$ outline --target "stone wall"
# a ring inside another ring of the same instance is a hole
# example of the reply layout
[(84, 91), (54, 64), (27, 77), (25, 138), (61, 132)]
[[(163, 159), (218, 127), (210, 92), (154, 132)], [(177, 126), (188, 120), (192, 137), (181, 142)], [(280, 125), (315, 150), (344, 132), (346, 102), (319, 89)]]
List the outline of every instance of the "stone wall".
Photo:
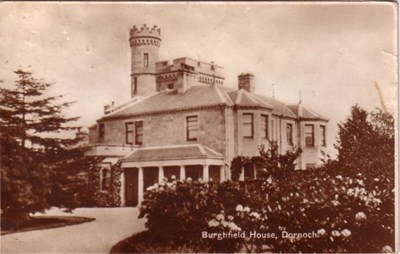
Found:
[[(192, 111), (178, 112), (171, 112), (166, 114), (148, 115), (149, 116), (133, 117), (128, 119), (108, 121), (105, 122), (105, 131), (104, 144), (126, 144), (125, 127), (125, 123), (139, 121), (143, 121), (143, 147), (154, 146), (163, 146), (187, 144), (199, 143), (225, 155), (225, 131), (224, 108), (218, 108), (216, 109), (208, 109)], [(198, 141), (186, 141), (186, 117), (196, 115), (198, 116)]]

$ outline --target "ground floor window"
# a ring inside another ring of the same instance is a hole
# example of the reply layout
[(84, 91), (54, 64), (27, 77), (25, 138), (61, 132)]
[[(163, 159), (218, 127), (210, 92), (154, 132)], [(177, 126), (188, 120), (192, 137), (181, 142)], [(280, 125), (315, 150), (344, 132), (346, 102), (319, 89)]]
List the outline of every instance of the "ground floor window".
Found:
[(108, 191), (110, 190), (111, 180), (111, 166), (107, 166), (102, 168), (100, 174), (101, 184), (100, 189), (103, 191)]

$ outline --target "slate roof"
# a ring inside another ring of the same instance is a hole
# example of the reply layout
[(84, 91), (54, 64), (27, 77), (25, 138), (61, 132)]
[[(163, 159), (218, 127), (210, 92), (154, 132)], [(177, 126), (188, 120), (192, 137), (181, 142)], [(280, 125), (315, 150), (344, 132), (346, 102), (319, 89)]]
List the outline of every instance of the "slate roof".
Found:
[(307, 108), (303, 107), (302, 106), (301, 112), (299, 117), (299, 106), (298, 104), (294, 105), (291, 105), (287, 106), (301, 119), (308, 120), (320, 120), (327, 121), (329, 120), (325, 117)]
[(172, 146), (158, 147), (150, 147), (140, 148), (124, 158), (122, 161), (125, 162), (133, 162), (152, 161), (169, 160), (180, 159), (178, 160), (187, 159), (204, 159), (208, 158), (219, 159), (223, 159), (223, 155), (205, 146), (198, 144), (191, 144), (189, 145)]
[[(296, 119), (298, 118), (296, 105), (289, 106), (284, 103), (272, 98), (251, 93), (243, 89), (237, 90), (219, 85), (200, 85), (192, 87), (182, 94), (178, 94), (176, 90), (165, 90), (154, 94), (141, 100), (132, 101), (127, 103), (123, 106), (118, 107), (117, 110), (102, 117), (100, 120), (106, 120), (116, 118), (122, 118), (137, 115), (143, 115), (151, 113), (158, 113), (171, 111), (214, 106), (223, 105), (243, 107), (258, 107), (271, 109), (273, 114)], [(327, 120), (327, 119), (312, 111), (303, 107), (303, 119), (316, 119)]]

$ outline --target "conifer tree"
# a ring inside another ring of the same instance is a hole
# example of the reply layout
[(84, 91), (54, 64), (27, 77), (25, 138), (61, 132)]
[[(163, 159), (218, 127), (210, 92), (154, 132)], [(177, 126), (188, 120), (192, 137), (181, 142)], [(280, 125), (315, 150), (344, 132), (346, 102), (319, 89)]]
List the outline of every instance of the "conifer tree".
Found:
[(53, 189), (59, 183), (52, 181), (61, 174), (57, 170), (57, 165), (61, 161), (71, 157), (71, 153), (66, 149), (68, 145), (76, 141), (69, 139), (63, 139), (49, 135), (63, 131), (73, 130), (75, 128), (67, 126), (69, 122), (77, 120), (77, 117), (68, 118), (63, 115), (63, 110), (69, 106), (72, 102), (57, 102), (63, 96), (45, 96), (51, 85), (40, 80), (35, 79), (32, 73), (24, 70), (14, 71), (18, 76), (14, 89), (0, 88), (0, 129), (1, 177), (1, 208), (4, 216), (12, 218), (17, 222), (23, 222), (29, 218), (29, 213), (41, 211), (49, 207)]
[(336, 147), (338, 151), (337, 167), (345, 169), (350, 172), (355, 173), (364, 173), (371, 177), (375, 177), (383, 174), (390, 178), (394, 178), (394, 149), (395, 145), (394, 138), (394, 119), (389, 113), (385, 113), (380, 110), (369, 113), (357, 105), (352, 107), (350, 116), (343, 122), (339, 124), (339, 130)]

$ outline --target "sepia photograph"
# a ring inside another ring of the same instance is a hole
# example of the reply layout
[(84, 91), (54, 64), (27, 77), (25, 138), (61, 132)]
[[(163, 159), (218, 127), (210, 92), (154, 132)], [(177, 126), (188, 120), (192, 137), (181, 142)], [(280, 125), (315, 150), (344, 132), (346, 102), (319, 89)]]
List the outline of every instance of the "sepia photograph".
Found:
[(396, 2), (285, 1), (255, 2), (61, 2), (4, 2), (0, 4), (0, 87), (1, 253), (394, 253), (398, 252), (398, 167), (397, 163), (398, 105), (398, 7)]

